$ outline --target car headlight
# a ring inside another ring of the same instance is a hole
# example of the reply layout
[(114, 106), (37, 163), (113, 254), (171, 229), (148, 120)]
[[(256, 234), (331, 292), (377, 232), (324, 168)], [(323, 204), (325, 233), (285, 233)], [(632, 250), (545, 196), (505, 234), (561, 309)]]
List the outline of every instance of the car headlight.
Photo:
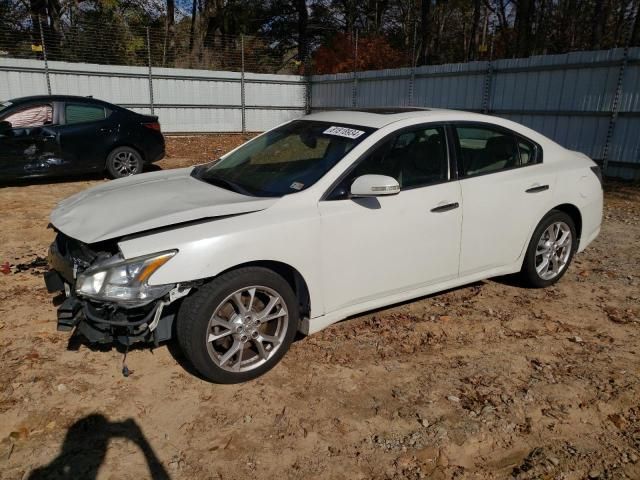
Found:
[(101, 264), (91, 267), (78, 275), (76, 282), (76, 291), (77, 295), (104, 301), (110, 301), (130, 307), (141, 306), (168, 293), (174, 286), (173, 284), (165, 285), (148, 285), (148, 280), (152, 274), (173, 257), (178, 251), (170, 251), (126, 260), (122, 260), (118, 257), (113, 257)]

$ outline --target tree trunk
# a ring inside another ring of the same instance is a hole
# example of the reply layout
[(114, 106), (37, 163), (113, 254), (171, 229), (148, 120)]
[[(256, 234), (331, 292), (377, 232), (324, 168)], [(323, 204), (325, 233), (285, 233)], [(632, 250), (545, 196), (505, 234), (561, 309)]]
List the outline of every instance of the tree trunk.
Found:
[(224, 0), (202, 0), (206, 3), (203, 9), (203, 15), (205, 20), (204, 37), (204, 46), (212, 49), (215, 45), (215, 37), (217, 33), (224, 34), (222, 20), (224, 5)]
[[(308, 52), (308, 37), (307, 33), (308, 23), (308, 12), (306, 4), (306, 0), (295, 0), (295, 4), (297, 12), (298, 42), (298, 60), (304, 64), (305, 66)], [(307, 72), (303, 73), (307, 75)]]
[(481, 4), (480, 0), (474, 0), (474, 9), (472, 22), (471, 26), (470, 37), (468, 48), (467, 59), (471, 61), (476, 59), (477, 49), (477, 36), (480, 17), (480, 10)]
[(170, 66), (174, 66), (175, 58), (176, 39), (175, 38), (175, 0), (166, 0), (167, 11), (166, 28), (166, 34), (168, 38), (167, 45), (168, 45), (167, 52), (167, 61)]
[(629, 46), (640, 46), (640, 6), (637, 6), (635, 14), (635, 18), (633, 24), (629, 41)]
[(431, 0), (421, 0), (420, 23), (420, 49), (417, 62), (419, 66), (428, 64), (430, 52), (429, 49), (429, 43), (431, 39)]
[(190, 26), (189, 47), (189, 51), (191, 52), (193, 51), (195, 35), (196, 16), (197, 12), (196, 10), (197, 6), (197, 0), (193, 0), (192, 3), (191, 22)]
[(531, 53), (531, 26), (535, 13), (534, 0), (519, 0), (517, 4), (515, 24), (516, 36), (516, 55), (520, 57), (528, 57)]
[(601, 44), (604, 31), (604, 26), (606, 23), (606, 18), (603, 18), (603, 12), (604, 0), (595, 0), (593, 12), (591, 20), (591, 31), (590, 48), (593, 50), (601, 48)]

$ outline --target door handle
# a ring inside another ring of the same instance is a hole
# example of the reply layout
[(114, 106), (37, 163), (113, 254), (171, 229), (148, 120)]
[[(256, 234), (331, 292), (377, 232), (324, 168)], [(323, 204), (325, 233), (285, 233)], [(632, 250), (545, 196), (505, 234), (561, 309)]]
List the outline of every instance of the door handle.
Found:
[(459, 207), (459, 202), (454, 202), (456, 203), (450, 203), (442, 205), (440, 205), (436, 207), (431, 209), (430, 211), (436, 213), (441, 213), (449, 211), (455, 209)]
[(549, 190), (549, 185), (537, 185), (527, 189), (525, 192), (528, 193), (536, 193), (544, 191)]

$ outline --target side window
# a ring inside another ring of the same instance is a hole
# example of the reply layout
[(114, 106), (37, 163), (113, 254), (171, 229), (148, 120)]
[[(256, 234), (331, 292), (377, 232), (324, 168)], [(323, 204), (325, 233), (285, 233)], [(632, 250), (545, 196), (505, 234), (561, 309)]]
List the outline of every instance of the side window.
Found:
[(96, 121), (106, 119), (105, 108), (97, 105), (81, 104), (66, 104), (65, 109), (65, 121), (67, 125)]
[(485, 126), (456, 126), (462, 160), (462, 169), (465, 176), (501, 171), (516, 166), (520, 164), (518, 147), (515, 136), (505, 131)]
[(408, 131), (392, 137), (380, 146), (366, 158), (349, 174), (343, 185), (348, 188), (357, 177), (367, 174), (377, 174), (390, 176), (396, 179), (400, 185), (401, 189), (423, 186), (448, 180), (448, 159), (445, 132), (442, 126), (431, 126)]
[(27, 128), (40, 127), (52, 123), (53, 111), (51, 105), (45, 104), (33, 105), (18, 111), (11, 113), (1, 120), (10, 122), (13, 128)]
[(538, 150), (536, 146), (531, 142), (527, 140), (522, 138), (518, 138), (518, 147), (520, 159), (520, 165), (528, 165), (538, 163)]

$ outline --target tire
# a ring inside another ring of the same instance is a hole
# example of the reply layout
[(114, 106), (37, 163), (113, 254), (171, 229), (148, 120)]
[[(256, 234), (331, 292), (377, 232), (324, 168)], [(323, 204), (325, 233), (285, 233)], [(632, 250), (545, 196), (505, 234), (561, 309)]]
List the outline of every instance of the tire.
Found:
[[(554, 284), (560, 280), (567, 270), (578, 246), (577, 235), (574, 220), (567, 214), (558, 210), (552, 210), (540, 221), (533, 234), (529, 244), (521, 273), (524, 282), (530, 286), (537, 288), (543, 288)], [(569, 233), (568, 239), (562, 240)]]
[(114, 179), (121, 178), (141, 173), (143, 169), (143, 159), (139, 152), (132, 148), (123, 146), (124, 147), (118, 147), (111, 151), (107, 158), (106, 167), (109, 176)]
[(276, 365), (288, 350), (298, 328), (299, 310), (297, 298), (288, 282), (277, 273), (263, 267), (247, 267), (224, 273), (184, 299), (178, 313), (176, 332), (178, 343), (184, 355), (194, 368), (206, 379), (216, 383), (239, 383), (253, 379), (265, 373)]

